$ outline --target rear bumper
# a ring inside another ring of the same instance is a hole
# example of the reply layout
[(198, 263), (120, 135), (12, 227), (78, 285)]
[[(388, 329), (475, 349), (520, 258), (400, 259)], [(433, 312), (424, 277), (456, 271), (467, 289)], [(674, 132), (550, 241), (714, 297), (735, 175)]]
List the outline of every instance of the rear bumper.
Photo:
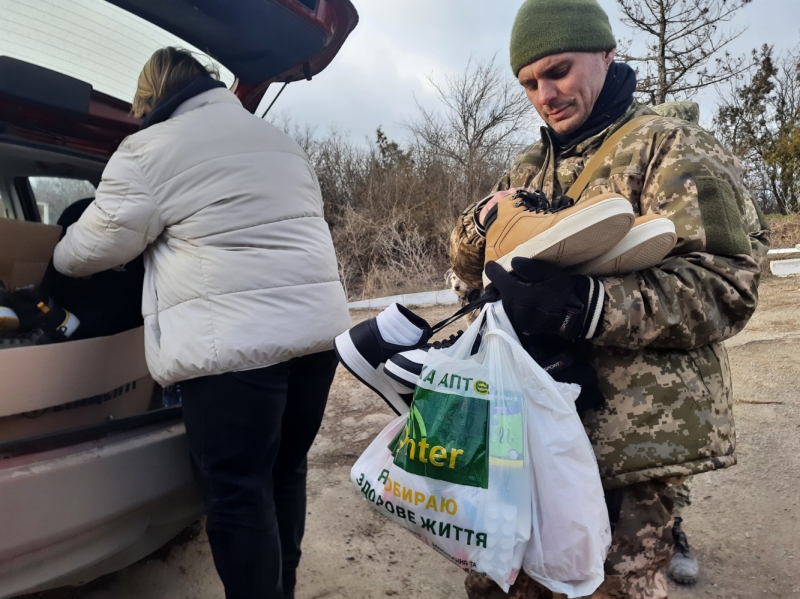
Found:
[(202, 514), (202, 501), (193, 478), (184, 426), (178, 419), (75, 445), (0, 461), (0, 598), (67, 585), (82, 584), (135, 562), (161, 546)]

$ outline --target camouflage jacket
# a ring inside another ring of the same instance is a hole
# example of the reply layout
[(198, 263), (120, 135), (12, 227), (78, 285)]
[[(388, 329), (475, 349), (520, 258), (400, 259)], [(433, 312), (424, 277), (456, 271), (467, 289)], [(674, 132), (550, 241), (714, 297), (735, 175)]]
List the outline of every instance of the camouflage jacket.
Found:
[[(608, 402), (602, 409), (584, 413), (584, 424), (595, 451), (605, 487), (612, 488), (649, 480), (698, 473), (736, 464), (730, 366), (723, 342), (742, 330), (756, 308), (759, 265), (768, 248), (769, 232), (765, 220), (743, 186), (739, 162), (708, 133), (697, 125), (675, 118), (661, 117), (648, 121), (622, 139), (598, 169), (578, 201), (606, 192), (616, 192), (631, 200), (636, 215), (659, 214), (674, 220), (679, 239), (675, 249), (658, 267), (622, 276), (601, 278), (606, 294), (602, 322), (594, 339), (577, 346), (598, 370), (599, 385)], [(518, 187), (542, 190), (551, 198), (568, 189), (604, 140), (632, 117), (654, 112), (635, 103), (620, 120), (603, 132), (569, 149), (554, 151), (546, 128), (542, 128), (542, 139), (521, 153), (494, 190)], [(450, 257), (455, 273), (467, 283), (480, 286), (485, 241), (474, 225), (475, 204), (466, 209), (451, 236)]]

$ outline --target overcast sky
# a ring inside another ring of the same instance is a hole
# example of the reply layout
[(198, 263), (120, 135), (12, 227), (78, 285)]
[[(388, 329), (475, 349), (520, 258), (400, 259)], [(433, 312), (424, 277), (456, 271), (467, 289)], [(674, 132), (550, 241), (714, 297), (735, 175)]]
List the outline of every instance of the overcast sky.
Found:
[[(507, 66), (509, 32), (521, 0), (353, 0), (360, 16), (360, 22), (330, 66), (310, 82), (296, 82), (288, 86), (271, 111), (281, 116), (288, 116), (298, 124), (312, 124), (321, 133), (333, 125), (357, 138), (374, 137), (375, 130), (380, 124), (390, 137), (403, 140), (407, 134), (400, 123), (415, 114), (415, 98), (425, 106), (436, 106), (434, 96), (426, 74), (438, 80), (463, 70), (471, 56), (485, 61), (496, 54), (498, 63)], [(775, 44), (776, 50), (795, 46), (800, 39), (800, 0), (752, 0), (729, 25), (730, 29), (749, 27), (730, 47), (732, 53), (744, 53), (765, 43)], [(618, 38), (632, 38), (632, 32), (619, 21), (615, 0), (599, 0), (610, 16), (613, 30)], [(705, 125), (713, 112), (717, 93), (712, 91), (697, 98), (701, 103), (701, 120)], [(279, 87), (273, 86), (262, 105), (262, 111)]]

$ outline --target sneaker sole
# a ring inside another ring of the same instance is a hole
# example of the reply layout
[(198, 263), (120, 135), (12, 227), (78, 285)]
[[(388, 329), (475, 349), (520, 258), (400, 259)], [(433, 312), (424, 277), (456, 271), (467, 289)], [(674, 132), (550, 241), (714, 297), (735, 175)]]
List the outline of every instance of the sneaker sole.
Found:
[(613, 248), (606, 254), (577, 267), (573, 272), (579, 274), (602, 276), (626, 274), (650, 268), (659, 264), (674, 247), (677, 241), (677, 236), (674, 223), (668, 219), (664, 218), (649, 221), (633, 228), (618, 245)]
[(399, 366), (390, 360), (385, 363), (384, 368), (385, 373), (400, 384), (408, 385), (412, 387), (416, 387), (416, 383), (418, 379), (417, 375)]
[(373, 369), (371, 365), (363, 357), (352, 342), (349, 332), (345, 332), (336, 337), (334, 343), (336, 353), (343, 366), (362, 383), (383, 398), (386, 403), (396, 412), (400, 415), (409, 413), (409, 407), (396, 390), (392, 388), (391, 383)]
[(0, 332), (14, 332), (18, 330), (19, 326), (19, 320), (17, 315), (12, 309), (5, 307), (0, 307)]
[[(618, 197), (605, 200), (569, 216), (498, 259), (497, 263), (507, 270), (511, 272), (511, 260), (515, 257), (534, 258), (554, 263), (563, 268), (586, 262), (605, 254), (620, 242), (631, 229), (635, 216), (630, 202), (626, 198)], [(491, 283), (484, 273), (483, 277), (484, 287)]]

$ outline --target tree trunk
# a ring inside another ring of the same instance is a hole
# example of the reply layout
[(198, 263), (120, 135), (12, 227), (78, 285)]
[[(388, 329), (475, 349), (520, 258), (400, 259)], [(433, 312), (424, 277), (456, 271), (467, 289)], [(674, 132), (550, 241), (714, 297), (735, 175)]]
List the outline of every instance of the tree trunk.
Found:
[(667, 90), (666, 38), (667, 17), (663, 0), (660, 1), (660, 17), (658, 47), (658, 79), (657, 96), (655, 104), (662, 104), (666, 102)]
[(780, 214), (785, 215), (789, 214), (787, 204), (783, 197), (783, 196), (777, 185), (777, 176), (773, 173), (770, 177), (770, 182), (772, 189), (773, 195), (779, 210)]

